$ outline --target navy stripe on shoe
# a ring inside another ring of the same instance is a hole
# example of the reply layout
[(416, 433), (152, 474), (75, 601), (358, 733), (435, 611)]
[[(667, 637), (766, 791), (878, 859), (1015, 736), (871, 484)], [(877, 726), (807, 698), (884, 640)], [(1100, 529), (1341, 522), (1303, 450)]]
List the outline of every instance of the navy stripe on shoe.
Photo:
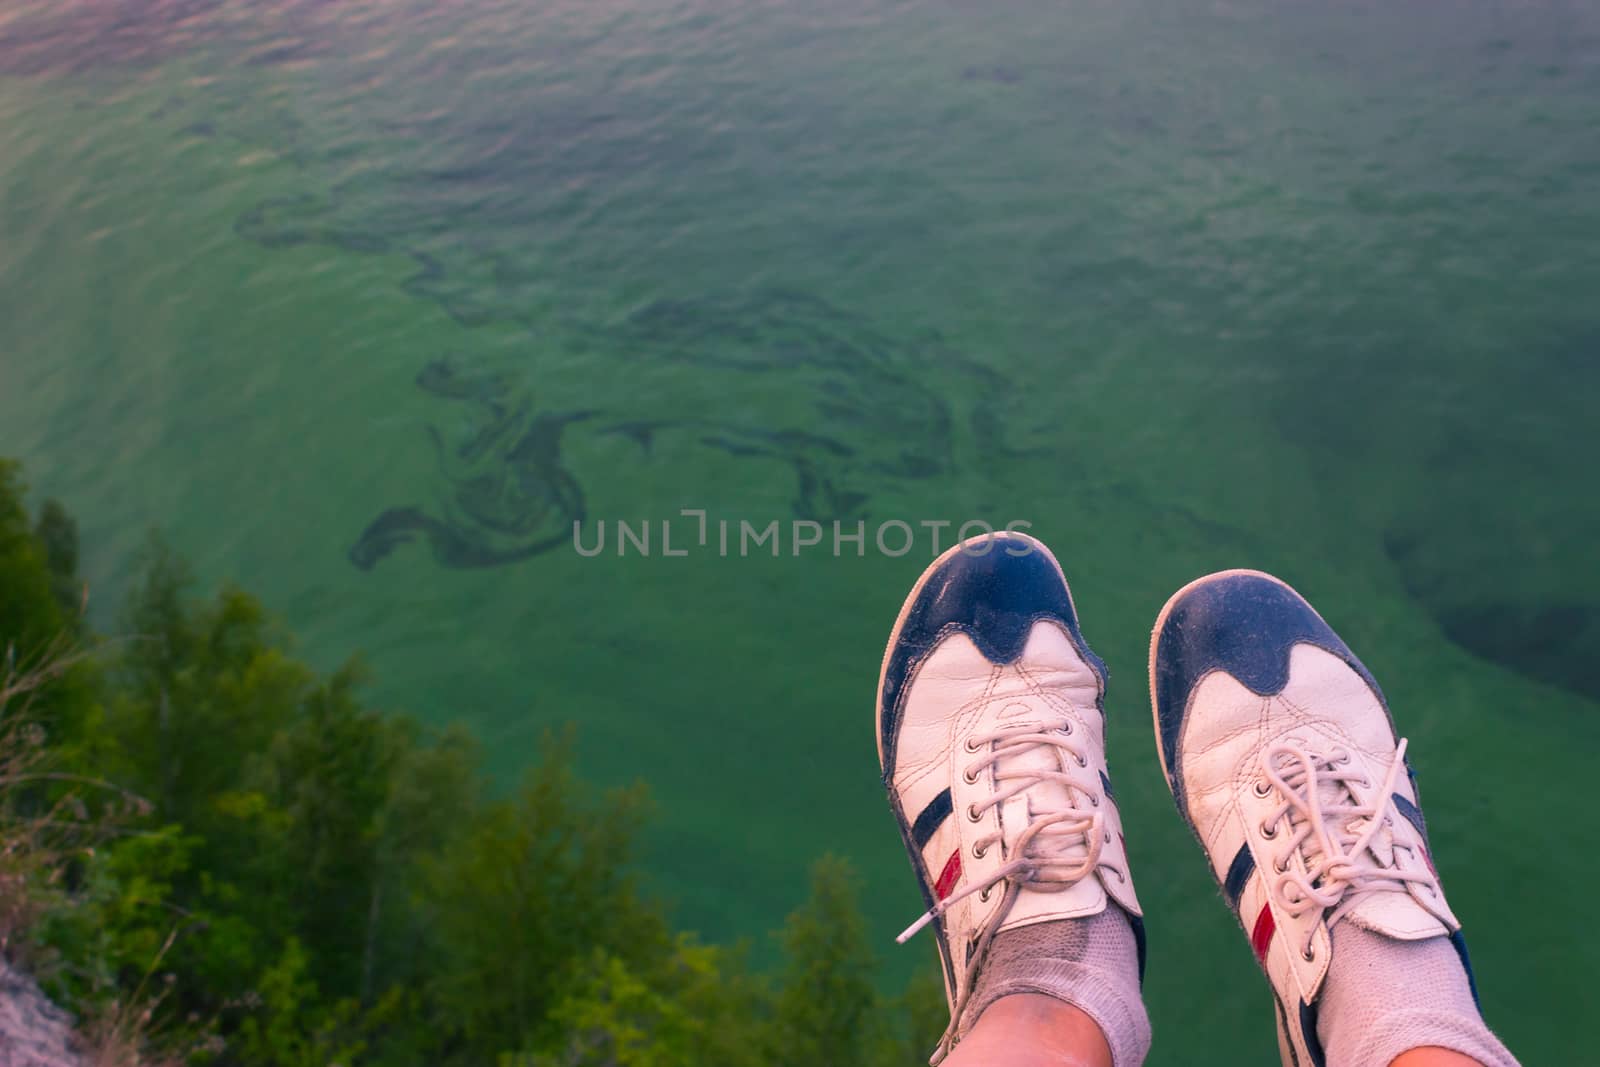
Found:
[(1396, 793), (1392, 797), (1395, 807), (1399, 812), (1417, 831), (1426, 845), (1429, 840), (1424, 818), (1419, 808), (1402, 794)]
[(1145, 925), (1141, 916), (1126, 913), (1131, 928), (1135, 936), (1139, 981), (1142, 988), (1146, 970), (1147, 954), (1147, 935)]
[(918, 849), (924, 847), (944, 821), (952, 813), (952, 791), (946, 788), (917, 816), (912, 828), (912, 838)]
[[(899, 795), (891, 791), (890, 796), (891, 806), (896, 816), (896, 821), (911, 859), (914, 871), (918, 874), (917, 883), (926, 906), (931, 909), (937, 904), (932, 888), (934, 875), (928, 871), (921, 852), (921, 846), (914, 842), (911, 835), (913, 827), (907, 823)], [(938, 952), (946, 981), (950, 983), (955, 972), (945, 917), (939, 914), (930, 926)], [(939, 803), (936, 797), (934, 804)]]
[(1207, 674), (1220, 669), (1260, 696), (1278, 694), (1288, 683), (1290, 653), (1297, 644), (1308, 643), (1337, 655), (1359, 673), (1383, 702), (1377, 682), (1343, 642), (1302, 597), (1278, 581), (1256, 574), (1232, 574), (1201, 581), (1170, 608), (1156, 641), (1155, 698), (1162, 750), (1175, 800), (1183, 812), (1178, 741), (1191, 692)]
[(1481, 1013), (1481, 1003), (1473, 969), (1464, 936), (1460, 930), (1456, 930), (1448, 936), (1460, 959), (1466, 974), (1474, 1003)]
[(1011, 664), (1020, 656), (1034, 622), (1049, 618), (1062, 623), (1080, 652), (1104, 681), (1107, 673), (1103, 663), (1085, 644), (1066, 584), (1049, 555), (1020, 538), (996, 534), (984, 555), (955, 552), (928, 578), (905, 616), (883, 677), (881, 719), (885, 782), (892, 780), (904, 692), (918, 664), (951, 632), (964, 632), (987, 659), (997, 665)]
[(1255, 862), (1248, 843), (1240, 847), (1230, 865), (1223, 884), (1223, 889), (1227, 902), (1231, 908), (1237, 912), (1242, 894), (1248, 880), (1255, 869)]
[(1282, 1001), (1274, 991), (1273, 998), (1285, 1044), (1289, 1052), (1290, 1062), (1286, 1067), (1300, 1067), (1298, 1054)]
[(1326, 1067), (1326, 1058), (1317, 1029), (1317, 1007), (1302, 1000), (1299, 1007), (1299, 1022), (1310, 1062), (1310, 1067)]

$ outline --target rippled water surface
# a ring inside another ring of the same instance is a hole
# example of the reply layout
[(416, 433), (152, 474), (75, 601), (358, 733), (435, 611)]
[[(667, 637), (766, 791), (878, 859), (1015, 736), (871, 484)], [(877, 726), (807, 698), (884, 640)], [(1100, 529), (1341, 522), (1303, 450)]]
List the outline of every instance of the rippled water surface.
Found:
[[(549, 724), (578, 721), (586, 770), (605, 781), (650, 780), (660, 803), (647, 860), (684, 921), (718, 937), (763, 936), (798, 899), (809, 859), (831, 849), (859, 865), (891, 968), (908, 969), (927, 945), (892, 951), (891, 934), (921, 908), (876, 778), (870, 705), (883, 638), (929, 547), (893, 559), (870, 550), (883, 520), (1028, 520), (1064, 560), (1091, 641), (1112, 666), (1110, 746), (1152, 940), (1148, 987), (1160, 1064), (1269, 1061), (1268, 996), (1163, 788), (1150, 735), (1143, 657), (1150, 621), (1171, 589), (1210, 568), (1247, 565), (1279, 571), (1310, 596), (1382, 679), (1419, 768), (1442, 872), (1475, 948), (1489, 1017), (1533, 1063), (1581, 1061), (1579, 978), (1600, 970), (1600, 937), (1583, 921), (1595, 875), (1588, 786), (1600, 736), (1600, 567), (1595, 560), (1600, 318), (1600, 9), (1577, 3), (957, 2), (359, 2), (162, 0), (109, 4), (0, 0), (0, 453), (23, 457), (35, 485), (80, 513), (96, 603), (108, 614), (146, 528), (159, 524), (208, 580), (235, 579), (260, 592), (322, 663), (365, 651), (382, 704), (476, 727), (499, 774), (514, 775)], [(575, 553), (572, 522), (663, 521), (686, 507), (714, 521), (868, 523), (869, 549), (723, 557), (680, 517), (676, 557)]]

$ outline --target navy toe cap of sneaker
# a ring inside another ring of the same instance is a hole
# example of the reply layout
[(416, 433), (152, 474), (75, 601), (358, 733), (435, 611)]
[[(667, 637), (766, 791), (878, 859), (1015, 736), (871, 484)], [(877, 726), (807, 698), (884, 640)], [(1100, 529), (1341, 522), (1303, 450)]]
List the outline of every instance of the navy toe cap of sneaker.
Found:
[(1175, 751), (1192, 689), (1210, 672), (1221, 670), (1263, 697), (1280, 692), (1288, 682), (1290, 653), (1297, 644), (1310, 643), (1342, 657), (1377, 689), (1376, 683), (1350, 650), (1307, 601), (1285, 583), (1259, 572), (1231, 571), (1201, 579), (1182, 591), (1168, 608), (1153, 641), (1151, 679), (1163, 757), (1170, 773), (1176, 769)]
[(1009, 664), (1019, 657), (1035, 622), (1046, 617), (1060, 621), (1103, 679), (1106, 669), (1083, 641), (1069, 590), (1056, 562), (1037, 540), (1014, 535), (996, 534), (982, 555), (954, 550), (924, 580), (900, 626), (885, 669), (881, 691), (884, 752), (892, 752), (902, 692), (916, 666), (949, 631), (964, 632), (987, 659), (996, 664)]

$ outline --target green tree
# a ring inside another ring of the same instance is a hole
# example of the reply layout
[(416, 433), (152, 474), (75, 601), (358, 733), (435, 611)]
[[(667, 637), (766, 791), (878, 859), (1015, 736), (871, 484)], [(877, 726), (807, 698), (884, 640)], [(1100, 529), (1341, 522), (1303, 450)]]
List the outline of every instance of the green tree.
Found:
[(79, 539), (77, 522), (59, 501), (47, 498), (42, 504), (34, 526), (34, 535), (43, 552), (46, 565), (51, 577), (53, 594), (63, 618), (75, 633), (80, 629), (87, 603), (87, 587), (82, 585), (78, 578)]
[[(77, 612), (66, 610), (61, 589), (76, 586), (76, 531), (58, 505), (48, 503), (37, 527), (50, 535), (51, 543), (42, 542), (24, 507), (25, 489), (17, 463), (0, 458), (0, 670), (23, 673), (76, 652)], [(31, 694), (28, 711), (59, 750), (76, 750), (95, 716), (95, 681), (93, 672), (85, 663), (52, 673), (52, 677)]]
[(308, 958), (298, 939), (289, 938), (279, 959), (263, 972), (258, 991), (259, 1009), (242, 1021), (229, 1057), (248, 1067), (326, 1067), (357, 1062), (367, 1047), (359, 1032), (357, 1005), (348, 999), (328, 1002), (307, 972)]
[(884, 1021), (874, 979), (876, 964), (867, 939), (865, 921), (858, 907), (855, 875), (846, 860), (826, 855), (813, 866), (809, 901), (789, 917), (782, 938), (787, 957), (777, 996), (772, 1063), (797, 1066), (824, 1063), (837, 1067), (875, 1067), (884, 1039)]
[(0, 595), (0, 654), (21, 659), (33, 657), (60, 640), (66, 623), (54, 590), (54, 578), (45, 549), (36, 536), (24, 504), (25, 487), (15, 462), (0, 459)]
[(766, 988), (749, 974), (741, 953), (699, 944), (685, 935), (679, 938), (668, 956), (654, 966), (640, 969), (606, 953), (597, 953), (550, 1014), (557, 1029), (546, 1050), (501, 1058), (502, 1067), (756, 1067), (766, 1064), (761, 1035), (768, 1007)]
[(261, 782), (264, 761), (275, 739), (286, 730), (317, 683), (313, 671), (289, 657), (272, 634), (259, 601), (238, 589), (224, 588), (210, 604), (190, 601), (191, 578), (187, 569), (159, 539), (152, 539), (123, 617), (126, 636), (113, 666), (114, 697), (107, 711), (108, 726), (124, 759), (118, 770), (129, 785), (153, 802), (162, 819), (178, 822), (211, 836), (214, 799), (238, 789), (240, 782)]
[(483, 780), (477, 743), (463, 727), (455, 726), (430, 737), (411, 719), (394, 718), (388, 735), (390, 776), (386, 798), (378, 818), (375, 871), (364, 907), (359, 998), (366, 1004), (383, 991), (401, 987), (421, 989), (444, 963), (433, 935), (427, 902), (427, 859), (435, 857), (473, 824), (483, 800)]
[(367, 933), (364, 921), (378, 877), (378, 841), (396, 753), (383, 718), (360, 705), (354, 692), (360, 673), (349, 665), (305, 694), (299, 712), (274, 742), (269, 761), (273, 804), (286, 815), (285, 860), (296, 873), (288, 893), (298, 935), (317, 950), (307, 970), (318, 982), (347, 996), (360, 994)]
[(630, 966), (659, 958), (669, 938), (661, 911), (640, 897), (631, 870), (634, 837), (647, 807), (643, 788), (613, 790), (598, 800), (579, 783), (571, 768), (571, 735), (546, 737), (541, 757), (513, 798), (488, 804), (428, 866), (427, 905), (437, 942), (450, 962), (431, 983), (442, 1025), (454, 1030), (474, 1061), (536, 1045), (552, 1028), (549, 1012), (594, 952), (608, 953)]
[(924, 1067), (944, 1032), (949, 1020), (949, 1011), (940, 967), (936, 961), (914, 973), (901, 993), (881, 1006), (885, 1024), (884, 1049), (874, 1062), (886, 1065), (897, 1064), (906, 1067)]

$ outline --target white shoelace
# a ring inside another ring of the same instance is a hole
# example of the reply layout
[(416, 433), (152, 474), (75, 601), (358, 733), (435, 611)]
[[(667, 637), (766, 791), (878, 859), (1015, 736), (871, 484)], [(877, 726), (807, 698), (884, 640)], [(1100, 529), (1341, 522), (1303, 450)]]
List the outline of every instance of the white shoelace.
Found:
[[(1062, 892), (1093, 873), (1101, 863), (1102, 846), (1107, 836), (1099, 791), (1063, 769), (1004, 769), (1001, 762), (1041, 745), (1057, 751), (1061, 767), (1072, 761), (1079, 768), (1088, 768), (1088, 758), (1069, 740), (1075, 725), (1065, 716), (1047, 723), (1005, 727), (966, 739), (966, 751), (981, 754), (962, 771), (966, 781), (973, 785), (985, 768), (993, 768), (998, 789), (984, 801), (969, 806), (965, 816), (975, 823), (988, 811), (1046, 781), (1065, 786), (1069, 804), (1035, 809), (1032, 794), (1028, 798), (1028, 824), (1010, 841), (1010, 858), (983, 881), (974, 883), (935, 904), (896, 938), (901, 944), (959, 902), (978, 892), (986, 901), (995, 884), (1006, 883), (1005, 895), (997, 911), (979, 934), (954, 1003), (951, 1022), (934, 1057), (935, 1064), (948, 1053), (973, 989), (976, 968), (971, 961), (981, 959), (1024, 887), (1041, 892)], [(996, 830), (973, 843), (972, 855), (979, 859), (1003, 838)], [(1127, 874), (1107, 866), (1118, 879), (1125, 879)]]
[[(1261, 764), (1268, 790), (1257, 784), (1257, 793), (1268, 796), (1275, 789), (1284, 802), (1260, 827), (1265, 837), (1277, 835), (1280, 823), (1287, 821), (1293, 832), (1274, 866), (1277, 877), (1271, 887), (1288, 914), (1295, 917), (1315, 909), (1334, 909), (1326, 921), (1329, 926), (1373, 892), (1406, 892), (1408, 882), (1435, 883), (1430, 870), (1401, 870), (1391, 862), (1383, 862), (1370, 846), (1394, 810), (1394, 789), (1404, 765), (1407, 740), (1401, 739), (1381, 786), (1364, 805), (1356, 791), (1371, 788), (1371, 782), (1352, 766), (1349, 752), (1340, 747), (1322, 755), (1295, 741), (1275, 743), (1264, 752)], [(1304, 958), (1313, 960), (1312, 927), (1300, 950)], [(1306, 870), (1295, 870), (1287, 860), (1301, 848)]]

